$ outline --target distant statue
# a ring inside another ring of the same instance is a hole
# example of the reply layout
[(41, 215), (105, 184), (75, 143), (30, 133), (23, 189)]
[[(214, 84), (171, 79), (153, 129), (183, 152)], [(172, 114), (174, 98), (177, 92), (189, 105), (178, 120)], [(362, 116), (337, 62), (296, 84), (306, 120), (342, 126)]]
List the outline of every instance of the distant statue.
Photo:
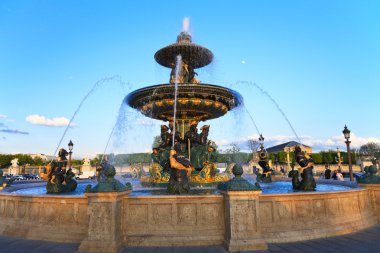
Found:
[[(295, 148), (294, 152), (296, 161), (301, 167), (298, 171), (293, 169), (289, 172), (288, 176), (292, 178), (292, 185), (294, 190), (313, 191), (315, 191), (316, 185), (316, 183), (313, 174), (313, 161), (311, 157), (306, 153), (307, 154), (302, 154), (302, 152), (301, 148), (298, 144)], [(301, 174), (301, 180), (299, 180), (299, 174)]]
[(256, 174), (257, 178), (256, 177), (257, 182), (271, 183), (272, 181), (271, 174), (272, 176), (273, 171), (270, 167), (269, 163), (269, 159), (267, 155), (267, 153), (264, 148), (264, 146), (261, 146), (261, 150), (259, 152), (259, 161), (258, 163), (261, 168), (262, 168), (263, 172), (264, 173), (261, 173), (257, 170), (253, 172)]
[(19, 166), (18, 162), (18, 158), (15, 158), (11, 160), (11, 167), (13, 168), (17, 168)]
[(168, 193), (173, 194), (180, 194), (189, 193), (190, 190), (189, 179), (190, 174), (193, 169), (191, 166), (189, 159), (181, 155), (182, 152), (180, 143), (175, 144), (173, 149), (170, 150), (170, 158), (169, 156), (170, 164), (170, 176), (169, 183), (167, 189)]
[(88, 158), (86, 156), (83, 160), (83, 165), (86, 166), (91, 166), (91, 160)]
[(47, 165), (47, 183), (46, 187), (47, 193), (56, 193), (69, 192), (74, 191), (77, 187), (77, 183), (75, 179), (75, 175), (71, 168), (70, 167), (67, 171), (61, 167), (55, 162), (54, 161)]

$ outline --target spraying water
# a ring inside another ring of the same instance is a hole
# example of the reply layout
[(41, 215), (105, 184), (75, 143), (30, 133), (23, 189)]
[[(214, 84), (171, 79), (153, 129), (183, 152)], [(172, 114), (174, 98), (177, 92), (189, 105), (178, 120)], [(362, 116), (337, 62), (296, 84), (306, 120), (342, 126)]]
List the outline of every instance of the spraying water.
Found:
[(185, 32), (189, 32), (190, 18), (188, 17), (184, 17), (183, 22), (183, 26), (182, 31)]
[(255, 127), (258, 134), (259, 135), (262, 133), (260, 132), (256, 123), (251, 114), (248, 110), (246, 106), (244, 105), (246, 104), (243, 104), (244, 108), (249, 116), (251, 120), (254, 125), (254, 127)]
[(126, 84), (119, 75), (114, 75), (116, 76), (106, 77), (105, 77), (96, 82), (91, 89), (84, 97), (81, 101), (79, 105), (72, 116), (66, 128), (65, 129), (63, 134), (53, 154), (53, 158), (51, 160), (54, 158), (65, 136), (75, 117), (81, 108), (83, 104), (92, 93), (99, 87), (105, 83), (115, 81), (119, 82), (122, 86), (126, 85)]
[(117, 125), (118, 125), (118, 121), (116, 121), (115, 125), (113, 126), (115, 127), (113, 127), (108, 139), (104, 150), (101, 158), (99, 164), (101, 164), (102, 163), (105, 156), (106, 152), (107, 149), (112, 136), (113, 136), (114, 131)]
[(182, 66), (182, 59), (181, 55), (177, 55), (176, 59), (175, 76), (175, 86), (174, 103), (174, 107), (173, 126), (173, 130), (172, 143), (173, 148), (174, 146), (175, 137), (176, 125), (176, 119), (177, 101), (178, 85), (179, 73)]
[(269, 98), (277, 108), (290, 127), (292, 131), (296, 137), (299, 143), (302, 144), (301, 141), (294, 128), (285, 114), (279, 105), (270, 95), (270, 94), (263, 89), (258, 85), (255, 83), (250, 82), (246, 81), (239, 81), (235, 84), (247, 84), (256, 88), (260, 90), (260, 92)]

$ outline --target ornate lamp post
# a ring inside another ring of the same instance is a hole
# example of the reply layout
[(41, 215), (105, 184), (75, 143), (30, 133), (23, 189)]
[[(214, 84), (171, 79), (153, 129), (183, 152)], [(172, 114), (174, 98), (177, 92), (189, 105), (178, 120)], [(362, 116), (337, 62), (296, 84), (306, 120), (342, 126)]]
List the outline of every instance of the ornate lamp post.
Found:
[(354, 181), (353, 176), (352, 169), (351, 154), (350, 149), (350, 145), (351, 141), (349, 141), (350, 137), (350, 131), (347, 127), (346, 124), (343, 131), (344, 136), (346, 140), (345, 142), (347, 146), (347, 151), (349, 167), (350, 181)]
[(68, 166), (70, 170), (71, 167), (71, 162), (72, 152), (74, 144), (73, 143), (71, 139), (69, 143), (68, 142), (69, 152), (69, 157)]

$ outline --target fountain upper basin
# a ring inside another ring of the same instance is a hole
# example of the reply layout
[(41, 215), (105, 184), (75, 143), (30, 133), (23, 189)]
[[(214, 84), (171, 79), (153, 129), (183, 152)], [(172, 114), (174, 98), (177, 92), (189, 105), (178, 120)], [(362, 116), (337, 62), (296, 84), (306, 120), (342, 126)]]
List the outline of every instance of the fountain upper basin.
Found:
[[(216, 85), (205, 84), (182, 83), (178, 84), (177, 99), (177, 119), (191, 119), (199, 121), (204, 121), (220, 117), (229, 111), (243, 103), (243, 97), (236, 91)], [(152, 118), (166, 121), (173, 119), (175, 92), (175, 86), (172, 84), (160, 84), (139, 89), (127, 95), (125, 102), (131, 107), (136, 109), (146, 116)]]

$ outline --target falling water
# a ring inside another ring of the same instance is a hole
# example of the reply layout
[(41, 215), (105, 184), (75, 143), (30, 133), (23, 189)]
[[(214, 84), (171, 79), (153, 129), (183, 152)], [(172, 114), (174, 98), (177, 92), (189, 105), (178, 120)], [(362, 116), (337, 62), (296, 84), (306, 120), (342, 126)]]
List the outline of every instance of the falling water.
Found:
[(269, 93), (264, 90), (258, 85), (255, 83), (250, 82), (246, 81), (239, 81), (235, 83), (238, 84), (247, 84), (251, 86), (253, 86), (258, 89), (259, 89), (261, 93), (268, 97), (274, 104), (282, 115), (283, 117), (286, 121), (290, 127), (292, 131), (296, 137), (299, 143), (302, 144), (300, 139), (292, 125), (287, 117), (277, 102), (271, 97)]
[(249, 116), (251, 120), (255, 127), (258, 134), (259, 135), (262, 133), (260, 132), (256, 123), (251, 114), (248, 110), (246, 106), (244, 105), (246, 104), (243, 104), (244, 108)]
[(56, 148), (54, 154), (53, 152), (53, 156), (54, 158), (65, 136), (75, 117), (81, 108), (83, 104), (92, 93), (99, 87), (105, 83), (116, 81), (120, 83), (123, 86), (127, 84), (122, 80), (121, 76), (117, 75), (109, 77), (105, 77), (96, 82), (91, 89), (84, 97), (81, 101), (79, 105), (72, 116), (66, 128), (65, 129), (63, 134)]
[(108, 139), (104, 150), (101, 158), (99, 164), (101, 164), (102, 163), (106, 153), (108, 146), (112, 136), (113, 136), (114, 131), (117, 125), (118, 125), (118, 121), (117, 120), (113, 128), (112, 129)]
[(182, 66), (182, 59), (181, 55), (177, 55), (176, 59), (175, 76), (175, 83), (174, 102), (174, 106), (173, 125), (173, 129), (172, 144), (174, 148), (175, 137), (176, 125), (176, 119), (177, 101), (178, 85), (179, 79), (178, 81), (179, 76), (179, 73)]

